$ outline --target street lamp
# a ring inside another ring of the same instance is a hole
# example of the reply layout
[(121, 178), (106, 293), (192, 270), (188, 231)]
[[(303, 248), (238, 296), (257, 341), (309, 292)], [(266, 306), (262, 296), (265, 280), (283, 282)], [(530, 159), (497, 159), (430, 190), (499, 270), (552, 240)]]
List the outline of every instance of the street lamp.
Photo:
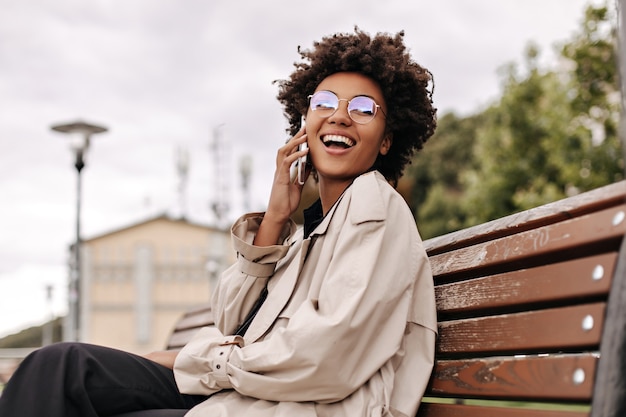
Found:
[(92, 135), (107, 132), (107, 128), (87, 123), (83, 121), (78, 121), (71, 123), (54, 125), (50, 127), (54, 131), (67, 134), (71, 137), (70, 145), (75, 157), (75, 161), (74, 165), (77, 172), (76, 215), (76, 240), (73, 249), (74, 261), (71, 270), (69, 288), (69, 324), (67, 327), (68, 335), (65, 339), (71, 341), (78, 341), (80, 338), (80, 301), (81, 279), (80, 253), (81, 249), (80, 215), (81, 213), (81, 172), (85, 165), (85, 158)]

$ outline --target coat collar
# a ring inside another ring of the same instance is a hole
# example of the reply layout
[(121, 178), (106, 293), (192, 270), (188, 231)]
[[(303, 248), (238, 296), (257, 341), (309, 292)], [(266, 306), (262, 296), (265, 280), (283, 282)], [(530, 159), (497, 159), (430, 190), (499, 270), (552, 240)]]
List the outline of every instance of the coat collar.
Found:
[(381, 186), (390, 186), (382, 174), (377, 171), (370, 171), (356, 178), (352, 184), (348, 187), (329, 211), (320, 224), (311, 232), (311, 236), (322, 235), (326, 234), (331, 220), (335, 211), (343, 199), (350, 207), (349, 217), (351, 224), (355, 225), (369, 221), (381, 221), (385, 219), (386, 214), (385, 204), (381, 190)]

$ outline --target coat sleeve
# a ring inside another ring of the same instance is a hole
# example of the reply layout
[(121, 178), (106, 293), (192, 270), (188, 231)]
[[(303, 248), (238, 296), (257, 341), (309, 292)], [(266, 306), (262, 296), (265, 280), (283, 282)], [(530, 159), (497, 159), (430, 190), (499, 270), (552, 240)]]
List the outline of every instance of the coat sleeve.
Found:
[[(399, 351), (411, 314), (413, 299), (412, 294), (416, 281), (432, 279), (428, 262), (412, 217), (405, 204), (397, 202), (389, 204), (389, 211), (381, 219), (352, 222), (343, 227), (317, 298), (311, 298), (296, 310), (286, 326), (274, 331), (263, 340), (246, 346), (234, 345), (216, 378), (219, 388), (233, 388), (241, 394), (265, 400), (333, 402), (342, 400), (363, 385)], [(204, 350), (189, 353), (209, 363), (217, 353)]]
[(243, 338), (239, 336), (223, 336), (233, 333), (247, 315), (269, 279), (274, 273), (277, 264), (288, 252), (290, 240), (296, 229), (296, 224), (290, 221), (280, 235), (280, 241), (284, 244), (267, 247), (255, 247), (252, 243), (263, 217), (263, 213), (249, 213), (240, 218), (232, 225), (231, 234), (234, 248), (237, 253), (237, 262), (224, 272), (215, 290), (212, 302), (215, 326), (200, 329), (177, 355), (174, 366), (174, 376), (181, 392), (208, 395), (230, 387), (229, 379), (225, 372), (226, 362), (235, 347), (244, 346)]
[(252, 242), (263, 217), (263, 213), (252, 213), (243, 216), (235, 222), (231, 230), (231, 234), (234, 248), (237, 253), (237, 262), (225, 271), (218, 283), (212, 297), (212, 309), (216, 325), (224, 334), (232, 334), (242, 322), (258, 298), (267, 281), (274, 273), (277, 263), (287, 254), (291, 239), (296, 230), (296, 225), (291, 221), (287, 224), (281, 234), (280, 240), (282, 244), (268, 247), (261, 247), (253, 246)]

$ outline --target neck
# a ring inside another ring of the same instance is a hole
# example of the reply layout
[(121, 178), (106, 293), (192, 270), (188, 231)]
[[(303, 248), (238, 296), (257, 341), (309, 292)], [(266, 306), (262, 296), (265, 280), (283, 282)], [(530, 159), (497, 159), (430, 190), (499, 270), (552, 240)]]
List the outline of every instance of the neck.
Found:
[(336, 203), (339, 198), (347, 188), (353, 181), (353, 179), (349, 180), (341, 181), (336, 181), (326, 180), (320, 179), (319, 186), (319, 193), (323, 211), (323, 214), (326, 215), (332, 206)]

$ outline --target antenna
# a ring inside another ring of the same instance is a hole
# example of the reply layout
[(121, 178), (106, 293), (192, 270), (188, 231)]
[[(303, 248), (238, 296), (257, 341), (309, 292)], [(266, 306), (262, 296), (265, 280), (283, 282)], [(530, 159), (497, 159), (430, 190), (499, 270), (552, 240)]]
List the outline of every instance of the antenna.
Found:
[(184, 219), (186, 216), (186, 194), (189, 166), (189, 154), (187, 149), (179, 146), (176, 152), (176, 167), (178, 178), (178, 198), (180, 217)]
[(213, 155), (215, 175), (214, 176), (214, 188), (213, 192), (214, 198), (211, 204), (211, 207), (215, 215), (217, 225), (222, 226), (229, 209), (228, 196), (229, 192), (227, 178), (227, 172), (229, 156), (227, 148), (224, 143), (222, 136), (222, 129), (225, 124), (220, 124), (213, 129), (213, 141), (210, 147)]
[(240, 158), (240, 164), (239, 168), (241, 177), (241, 187), (243, 194), (243, 207), (245, 212), (250, 212), (251, 208), (250, 183), (250, 179), (252, 172), (252, 158), (248, 153)]

